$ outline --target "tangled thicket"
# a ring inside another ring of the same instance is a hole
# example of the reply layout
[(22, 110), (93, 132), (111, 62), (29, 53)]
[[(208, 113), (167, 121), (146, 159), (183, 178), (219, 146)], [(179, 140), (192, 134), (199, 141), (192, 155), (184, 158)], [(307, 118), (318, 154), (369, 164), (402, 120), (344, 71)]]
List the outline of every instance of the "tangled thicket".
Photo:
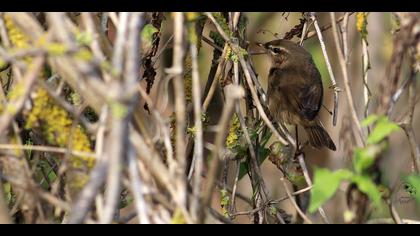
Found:
[[(355, 223), (378, 222), (410, 223), (420, 220), (419, 208), (413, 213), (395, 205), (401, 194), (398, 186), (402, 185), (405, 198), (413, 204), (420, 204), (420, 154), (416, 130), (417, 83), (420, 66), (420, 15), (413, 13), (382, 14), (394, 25), (387, 38), (392, 38), (392, 48), (386, 61), (376, 67), (373, 48), (383, 48), (370, 41), (370, 13), (253, 13), (225, 12), (127, 13), (0, 13), (0, 223), (243, 223), (289, 223), (336, 222)], [(269, 67), (261, 62), (256, 41), (279, 38), (279, 29), (285, 38), (309, 47), (322, 74), (325, 90), (322, 114), (327, 128), (334, 131), (340, 147), (335, 154), (312, 149), (295, 132), (294, 127), (274, 121), (267, 107), (266, 76)], [(406, 168), (397, 165), (391, 172), (384, 166), (396, 152), (406, 157)], [(344, 164), (327, 169), (317, 167), (326, 156), (342, 157)], [(272, 19), (288, 23), (271, 31), (264, 29)], [(409, 151), (399, 152), (401, 143), (405, 143)], [(332, 201), (340, 202), (340, 207), (329, 207)], [(383, 73), (379, 81), (372, 71)]]

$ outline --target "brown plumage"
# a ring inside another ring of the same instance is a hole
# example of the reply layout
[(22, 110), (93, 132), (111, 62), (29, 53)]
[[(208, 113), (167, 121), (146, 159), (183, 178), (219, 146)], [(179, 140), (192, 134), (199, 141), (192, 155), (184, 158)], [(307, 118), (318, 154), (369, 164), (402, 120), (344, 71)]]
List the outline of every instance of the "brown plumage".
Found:
[(311, 54), (307, 52), (304, 48), (290, 41), (281, 39), (262, 44), (258, 44), (265, 48), (271, 57), (272, 64), (269, 73), (268, 89), (269, 109), (272, 115), (276, 120), (295, 125), (301, 125), (308, 134), (309, 142), (313, 147), (318, 148), (325, 146), (330, 149), (335, 151), (336, 147), (334, 143), (318, 118), (318, 113), (322, 105), (323, 93), (323, 87), (320, 74), (313, 61)]

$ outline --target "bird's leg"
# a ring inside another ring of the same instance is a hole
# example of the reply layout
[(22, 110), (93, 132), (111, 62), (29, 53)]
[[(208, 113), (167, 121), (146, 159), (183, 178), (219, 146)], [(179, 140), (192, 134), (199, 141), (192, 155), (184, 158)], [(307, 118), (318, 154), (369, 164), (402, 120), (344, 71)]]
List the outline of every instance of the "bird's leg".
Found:
[(299, 152), (299, 147), (298, 132), (298, 127), (299, 126), (295, 125), (295, 133), (296, 147), (296, 153), (297, 155), (300, 151)]

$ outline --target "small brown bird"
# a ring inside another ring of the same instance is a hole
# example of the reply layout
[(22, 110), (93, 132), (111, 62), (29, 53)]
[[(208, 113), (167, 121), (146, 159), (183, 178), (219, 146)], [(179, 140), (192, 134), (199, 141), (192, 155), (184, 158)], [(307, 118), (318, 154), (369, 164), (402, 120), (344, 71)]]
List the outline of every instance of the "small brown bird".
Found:
[(318, 118), (318, 114), (322, 104), (323, 96), (323, 88), (321, 76), (312, 58), (311, 54), (302, 47), (290, 41), (281, 39), (271, 41), (264, 44), (257, 45), (264, 47), (271, 58), (272, 64), (269, 72), (268, 87), (268, 91), (269, 109), (274, 119), (293, 125), (300, 125), (304, 128), (308, 135), (311, 146), (318, 148), (325, 146), (330, 149), (335, 151), (336, 147), (334, 143)]

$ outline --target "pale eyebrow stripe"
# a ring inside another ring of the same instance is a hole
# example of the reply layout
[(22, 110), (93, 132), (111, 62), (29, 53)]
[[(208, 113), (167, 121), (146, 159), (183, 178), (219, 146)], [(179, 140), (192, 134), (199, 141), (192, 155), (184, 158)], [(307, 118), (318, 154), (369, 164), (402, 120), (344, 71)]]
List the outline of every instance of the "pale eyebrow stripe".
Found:
[(281, 49), (279, 50), (282, 51), (288, 54), (290, 54), (289, 50), (288, 50), (285, 48), (280, 46), (276, 46), (270, 45), (267, 47), (271, 50), (273, 50), (275, 48)]

